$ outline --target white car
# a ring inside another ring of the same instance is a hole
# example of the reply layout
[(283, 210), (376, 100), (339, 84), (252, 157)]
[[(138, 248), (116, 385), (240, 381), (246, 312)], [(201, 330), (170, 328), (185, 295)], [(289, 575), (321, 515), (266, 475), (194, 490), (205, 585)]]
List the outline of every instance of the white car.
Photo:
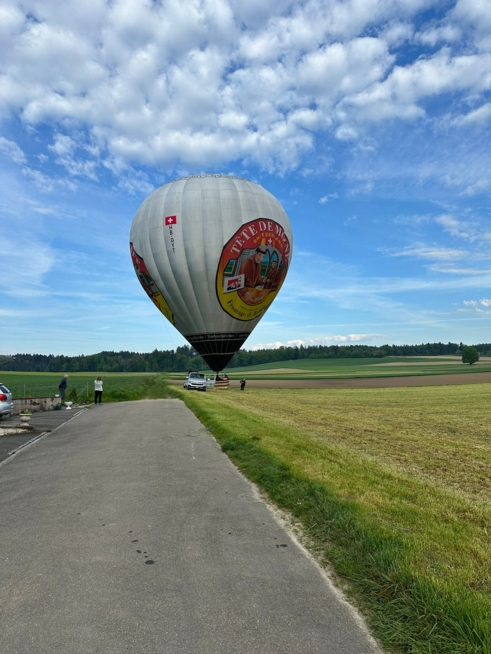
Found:
[(12, 395), (8, 388), (4, 385), (0, 383), (0, 419), (4, 416), (11, 416), (13, 409)]
[(205, 374), (197, 372), (190, 372), (187, 378), (184, 382), (183, 387), (189, 390), (195, 390), (206, 391), (207, 387), (207, 382)]

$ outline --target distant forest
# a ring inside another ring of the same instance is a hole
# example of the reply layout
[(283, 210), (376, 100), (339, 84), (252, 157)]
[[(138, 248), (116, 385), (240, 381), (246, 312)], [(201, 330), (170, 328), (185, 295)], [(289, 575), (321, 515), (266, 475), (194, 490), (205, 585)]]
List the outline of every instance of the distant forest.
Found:
[[(186, 372), (190, 370), (206, 370), (206, 364), (191, 346), (183, 346), (172, 350), (155, 350), (150, 353), (120, 352), (104, 351), (94, 355), (64, 356), (29, 354), (18, 354), (11, 357), (0, 355), (0, 370), (26, 372)], [(226, 369), (280, 361), (291, 361), (304, 359), (357, 358), (396, 356), (419, 356), (460, 355), (465, 344), (449, 343), (430, 343), (418, 345), (384, 345), (379, 347), (364, 345), (345, 345), (285, 347), (252, 351), (241, 350), (234, 355)], [(476, 344), (476, 348), (481, 355), (491, 355), (491, 344)]]

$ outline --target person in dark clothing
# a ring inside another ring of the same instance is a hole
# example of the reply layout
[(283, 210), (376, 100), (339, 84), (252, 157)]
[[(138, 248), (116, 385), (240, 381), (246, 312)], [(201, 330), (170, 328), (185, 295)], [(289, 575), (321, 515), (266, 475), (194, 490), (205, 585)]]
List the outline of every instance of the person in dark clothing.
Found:
[(59, 391), (60, 391), (60, 395), (62, 402), (64, 402), (67, 385), (68, 374), (65, 374), (60, 383), (58, 387)]
[(240, 382), (240, 390), (242, 391), (244, 390), (246, 385), (246, 381), (245, 379), (241, 379)]

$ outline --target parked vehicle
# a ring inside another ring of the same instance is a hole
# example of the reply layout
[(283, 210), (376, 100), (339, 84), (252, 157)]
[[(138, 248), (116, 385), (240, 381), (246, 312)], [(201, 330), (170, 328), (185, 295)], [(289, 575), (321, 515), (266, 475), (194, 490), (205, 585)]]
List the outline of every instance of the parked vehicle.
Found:
[(13, 409), (12, 395), (8, 388), (4, 385), (0, 383), (0, 419), (4, 416), (11, 416)]
[(207, 382), (205, 374), (197, 372), (190, 372), (187, 377), (182, 386), (188, 390), (195, 390), (206, 391), (207, 387)]

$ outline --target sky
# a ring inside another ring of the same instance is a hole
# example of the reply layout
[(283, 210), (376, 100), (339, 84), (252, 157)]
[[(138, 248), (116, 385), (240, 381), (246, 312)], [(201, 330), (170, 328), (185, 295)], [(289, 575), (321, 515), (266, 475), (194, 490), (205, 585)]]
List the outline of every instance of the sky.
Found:
[(129, 253), (129, 229), (138, 207), (154, 189), (180, 176), (204, 173), (232, 174), (256, 181), (278, 198), (289, 217), (295, 237), (292, 264), (280, 294), (244, 346), (248, 349), (286, 345), (460, 342), (471, 344), (490, 342), (491, 305), (491, 3), (487, 0), (247, 0), (64, 0), (3, 0), (0, 13), (0, 353), (89, 354), (107, 350), (151, 351), (178, 347), (186, 342), (148, 300), (134, 273)]

